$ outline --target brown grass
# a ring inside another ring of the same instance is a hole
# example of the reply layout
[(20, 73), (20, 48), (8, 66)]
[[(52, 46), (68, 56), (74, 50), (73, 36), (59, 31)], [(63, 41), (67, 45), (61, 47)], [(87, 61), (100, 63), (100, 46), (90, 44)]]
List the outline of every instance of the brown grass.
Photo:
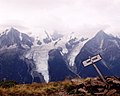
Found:
[[(0, 96), (49, 96), (47, 95), (52, 96), (56, 96), (54, 95), (51, 94), (55, 94), (63, 90), (64, 86), (71, 84), (71, 82), (66, 80), (67, 81), (61, 82), (57, 82), (43, 83), (38, 83), (26, 84), (22, 84), (16, 85), (12, 87), (8, 88), (4, 88), (0, 87)], [(55, 95), (57, 96), (59, 95)]]
[[(102, 82), (103, 81), (99, 81), (99, 77), (98, 79), (94, 78), (88, 78), (84, 79), (79, 79), (65, 80), (61, 82), (56, 82), (44, 83), (40, 83), (24, 84), (20, 84), (14, 85), (13, 83), (11, 87), (10, 85), (12, 84), (8, 82), (9, 83), (4, 82), (0, 83), (2, 86), (0, 88), (0, 96), (102, 96), (100, 95), (96, 95), (92, 93), (96, 92), (94, 93), (100, 93), (98, 92), (102, 93), (100, 92), (102, 91), (96, 90), (95, 84), (97, 84), (96, 81)], [(97, 87), (98, 89), (103, 88), (103, 91), (101, 92), (104, 92), (104, 90), (107, 90), (107, 93), (104, 93), (106, 94), (110, 92), (110, 90), (116, 90), (116, 92), (115, 93), (110, 95), (111, 96), (120, 96), (120, 89), (115, 88), (117, 89), (111, 87), (111, 89), (106, 89), (111, 86), (113, 85), (107, 85), (104, 87), (103, 87), (104, 85), (99, 85), (103, 83), (99, 83)], [(7, 84), (8, 86), (8, 87), (6, 86)], [(105, 96), (107, 95), (103, 95)]]

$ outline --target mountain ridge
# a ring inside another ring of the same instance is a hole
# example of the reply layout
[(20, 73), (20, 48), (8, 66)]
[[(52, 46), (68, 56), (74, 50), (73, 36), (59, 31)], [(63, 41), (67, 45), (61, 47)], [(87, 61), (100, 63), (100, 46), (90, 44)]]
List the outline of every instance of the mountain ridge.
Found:
[[(104, 61), (97, 62), (97, 64), (96, 64), (104, 74), (105, 75), (109, 75), (113, 74), (109, 71), (113, 71), (114, 75), (120, 76), (120, 73), (116, 71), (119, 70), (119, 60), (120, 54), (119, 56), (120, 50), (120, 38), (115, 37), (107, 34), (102, 30), (99, 31), (94, 37), (90, 39), (82, 37), (83, 38), (77, 38), (81, 36), (77, 36), (76, 38), (76, 34), (74, 37), (74, 32), (69, 36), (70, 35), (64, 36), (60, 34), (56, 33), (52, 34), (54, 35), (50, 35), (46, 32), (46, 33), (48, 37), (44, 37), (42, 41), (39, 41), (38, 45), (36, 39), (24, 33), (22, 33), (17, 30), (13, 28), (12, 28), (8, 30), (7, 30), (1, 34), (0, 39), (0, 47), (1, 45), (0, 51), (0, 55), (2, 59), (2, 51), (7, 56), (12, 56), (12, 52), (16, 55), (18, 56), (16, 60), (23, 60), (22, 62), (27, 59), (24, 64), (31, 64), (29, 75), (33, 77), (30, 78), (36, 78), (32, 81), (39, 82), (44, 82), (44, 79), (46, 82), (53, 81), (59, 81), (63, 80), (67, 77), (74, 77), (75, 74), (79, 74), (82, 77), (97, 76), (97, 74), (91, 65), (91, 67), (84, 68), (82, 64), (82, 61), (86, 59), (90, 56), (95, 56), (93, 55), (99, 54), (101, 55)], [(105, 65), (110, 66), (110, 70), (103, 65)], [(64, 71), (58, 70), (56, 72), (56, 69), (60, 69), (64, 69)], [(15, 52), (13, 51), (9, 51), (12, 50), (20, 50)], [(15, 59), (11, 57), (11, 61), (8, 64), (13, 60)], [(51, 40), (52, 37), (55, 40)], [(58, 35), (56, 37), (55, 34), (56, 34)], [(28, 68), (29, 70), (28, 66), (25, 68)], [(75, 73), (74, 75), (72, 74)]]
[[(97, 75), (93, 67), (91, 66), (87, 66), (89, 67), (84, 68), (82, 64), (82, 61), (86, 60), (89, 56), (93, 56), (97, 54), (100, 54), (102, 57), (102, 61), (96, 63), (98, 64), (96, 64), (103, 74), (109, 76), (109, 75), (120, 76), (120, 73), (116, 71), (120, 70), (119, 69), (119, 59), (117, 58), (120, 58), (119, 51), (120, 53), (120, 39), (106, 34), (107, 33), (102, 32), (98, 32), (98, 34), (97, 34), (84, 45), (78, 55), (76, 56), (75, 63), (77, 67), (78, 73), (81, 75), (79, 76), (86, 77), (97, 76)], [(112, 67), (113, 66), (115, 67)]]

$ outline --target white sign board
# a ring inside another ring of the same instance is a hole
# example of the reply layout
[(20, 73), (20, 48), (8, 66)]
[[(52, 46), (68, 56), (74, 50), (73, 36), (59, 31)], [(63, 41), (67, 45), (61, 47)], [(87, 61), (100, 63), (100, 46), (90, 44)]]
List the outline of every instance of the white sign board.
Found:
[(101, 55), (97, 55), (95, 56), (94, 56), (82, 62), (84, 66), (85, 67), (94, 63), (102, 59), (100, 56)]
[(100, 56), (101, 55), (98, 55), (94, 56), (82, 62), (84, 66), (84, 67), (88, 66), (92, 64), (93, 66), (96, 70), (99, 75), (104, 82), (106, 82), (103, 76), (100, 71), (94, 63), (102, 59)]
[(85, 67), (92, 64), (91, 59), (88, 59), (82, 62), (84, 66)]

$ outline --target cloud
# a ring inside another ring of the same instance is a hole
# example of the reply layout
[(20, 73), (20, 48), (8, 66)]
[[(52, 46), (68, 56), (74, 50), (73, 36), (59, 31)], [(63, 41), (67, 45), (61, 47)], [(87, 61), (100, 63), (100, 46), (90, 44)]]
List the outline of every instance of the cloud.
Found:
[(24, 26), (21, 24), (20, 23), (20, 22), (16, 20), (17, 21), (13, 20), (12, 21), (8, 21), (0, 25), (1, 31), (2, 32), (6, 29), (12, 27), (13, 27), (21, 31), (25, 32), (26, 30), (26, 32), (30, 29), (28, 27)]
[[(120, 21), (120, 0), (0, 0), (0, 24), (6, 24), (11, 25), (10, 24), (18, 26), (23, 26), (27, 27), (25, 30), (31, 31), (42, 34), (44, 29), (45, 30), (51, 31), (58, 30), (59, 32), (68, 33), (66, 32), (78, 31), (82, 34), (87, 32), (90, 31), (92, 35), (96, 30), (101, 29), (105, 29), (107, 33), (119, 33), (120, 27), (119, 29)], [(20, 29), (25, 29), (23, 28), (21, 27)], [(108, 26), (110, 27), (105, 27)]]
[(2, 2), (7, 5), (12, 6), (23, 8), (25, 8), (29, 9), (27, 8), (31, 9), (35, 9), (39, 8), (40, 9), (45, 9), (50, 10), (48, 9), (56, 8), (62, 5), (62, 6), (65, 5), (70, 5), (74, 3), (74, 0), (69, 0), (71, 1), (67, 0), (0, 0)]

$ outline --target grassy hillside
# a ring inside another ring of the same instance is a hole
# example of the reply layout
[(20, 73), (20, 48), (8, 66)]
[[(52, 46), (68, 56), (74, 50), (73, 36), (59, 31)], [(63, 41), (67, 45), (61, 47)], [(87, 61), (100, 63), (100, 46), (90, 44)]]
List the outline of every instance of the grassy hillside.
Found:
[(15, 84), (14, 82), (2, 81), (0, 84), (0, 96), (120, 96), (120, 80), (119, 78), (117, 79), (113, 77), (106, 77), (106, 83), (102, 82), (99, 78), (93, 78), (79, 79), (65, 80), (61, 82), (57, 82), (43, 83), (24, 84)]

